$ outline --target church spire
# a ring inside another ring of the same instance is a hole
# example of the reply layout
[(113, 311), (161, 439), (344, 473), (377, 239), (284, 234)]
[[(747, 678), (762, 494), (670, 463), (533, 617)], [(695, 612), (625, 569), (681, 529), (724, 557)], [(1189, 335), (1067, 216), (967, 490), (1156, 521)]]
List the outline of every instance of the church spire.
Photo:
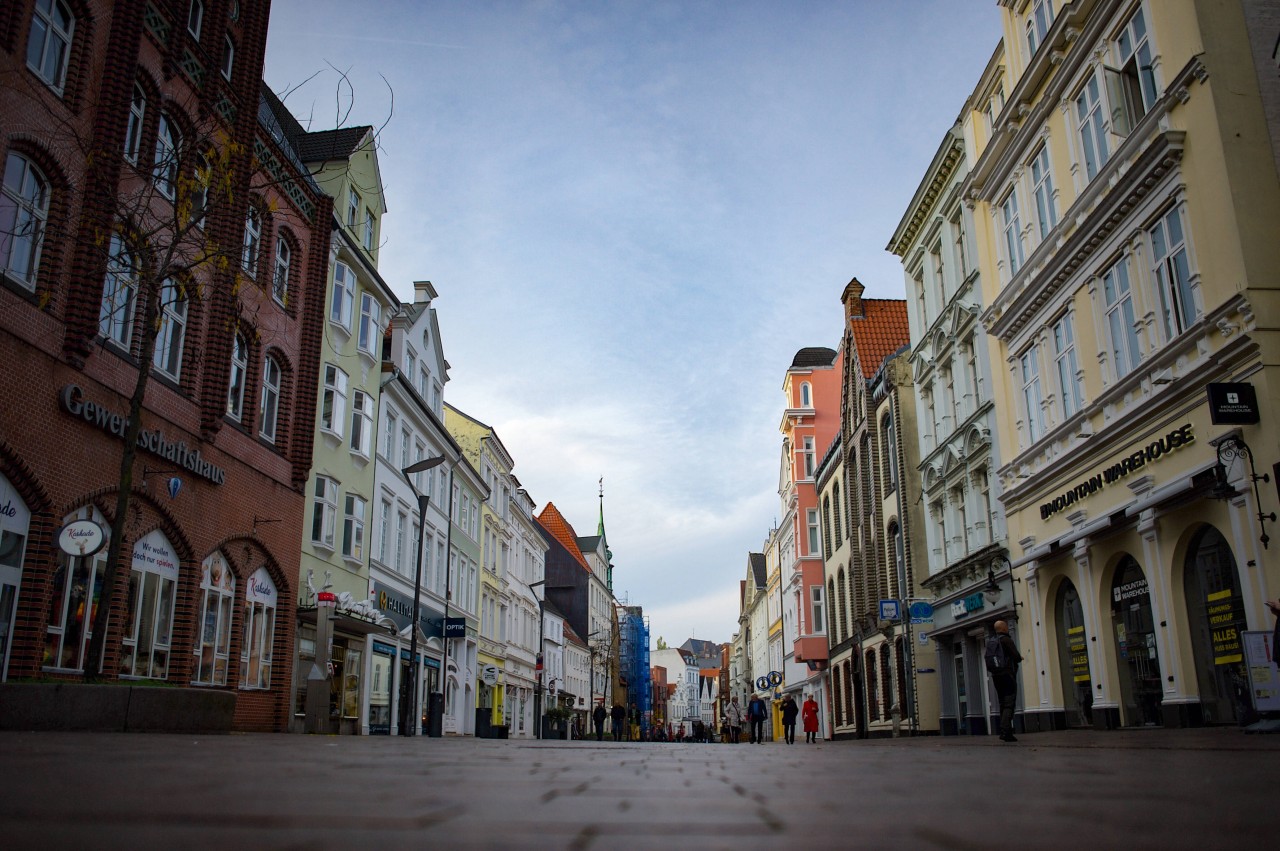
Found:
[(612, 558), (612, 554), (608, 547), (607, 539), (605, 528), (603, 510), (603, 476), (599, 480), (599, 515), (597, 532), (603, 544), (607, 566), (607, 584), (611, 593), (613, 589), (612, 576), (613, 569)]

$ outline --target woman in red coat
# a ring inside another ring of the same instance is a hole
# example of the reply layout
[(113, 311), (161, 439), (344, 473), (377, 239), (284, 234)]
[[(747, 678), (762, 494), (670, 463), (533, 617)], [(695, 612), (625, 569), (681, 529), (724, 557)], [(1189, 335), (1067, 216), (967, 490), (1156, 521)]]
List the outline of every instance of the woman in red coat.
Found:
[(811, 695), (806, 697), (801, 711), (803, 722), (803, 727), (806, 734), (806, 743), (814, 743), (819, 729), (818, 711), (819, 711), (818, 705)]

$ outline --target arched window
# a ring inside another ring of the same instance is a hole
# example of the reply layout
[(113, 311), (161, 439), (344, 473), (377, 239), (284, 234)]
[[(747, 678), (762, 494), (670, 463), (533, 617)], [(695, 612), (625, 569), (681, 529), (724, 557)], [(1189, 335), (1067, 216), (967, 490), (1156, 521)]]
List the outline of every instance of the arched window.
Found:
[(244, 602), (244, 639), (241, 651), (241, 664), (240, 687), (244, 689), (270, 689), (273, 654), (274, 630), (278, 598), (276, 586), (266, 569), (262, 566), (246, 582)]
[(880, 712), (879, 685), (876, 650), (866, 650), (864, 670), (866, 679), (867, 707), (872, 721), (879, 720), (881, 716)]
[(113, 234), (111, 238), (107, 270), (100, 313), (99, 331), (104, 338), (117, 344), (126, 350), (130, 347), (137, 283), (137, 266), (134, 258), (118, 235)]
[(67, 5), (59, 0), (37, 0), (33, 13), (27, 50), (27, 66), (51, 87), (61, 94), (65, 82), (70, 48), (74, 37), (75, 19)]
[(30, 290), (34, 290), (39, 263), (42, 240), (46, 227), (50, 195), (49, 183), (37, 168), (25, 157), (11, 152), (7, 157), (4, 174), (3, 188), (0, 192), (0, 272)]
[(890, 493), (896, 490), (898, 481), (896, 437), (892, 412), (885, 412), (881, 422), (885, 485), (885, 492)]
[(165, 375), (176, 381), (180, 379), (187, 321), (187, 300), (184, 286), (167, 279), (162, 286), (160, 297), (160, 324), (153, 353), (153, 366)]
[(231, 367), (227, 406), (227, 416), (237, 421), (241, 421), (244, 410), (244, 394), (248, 365), (248, 347), (243, 335), (238, 333), (234, 335)]
[(179, 562), (171, 543), (161, 531), (155, 530), (137, 541), (133, 547), (125, 627), (122, 643), (120, 676), (167, 679), (171, 642), (176, 589), (179, 573)]
[(894, 700), (893, 689), (893, 679), (892, 656), (889, 644), (887, 642), (880, 645), (880, 670), (881, 684), (882, 718), (891, 718), (892, 708)]
[(836, 548), (841, 545), (843, 539), (842, 520), (842, 513), (840, 493), (840, 484), (838, 480), (834, 484), (833, 494), (834, 520), (834, 539)]
[[(45, 668), (68, 670), (82, 670), (100, 595), (106, 562), (107, 547), (106, 543), (94, 556), (74, 557), (59, 550), (53, 580), (43, 664)], [(91, 520), (97, 523), (109, 539), (110, 526), (95, 508), (84, 508), (63, 518), (63, 525), (75, 520)]]
[(831, 531), (831, 504), (830, 497), (824, 497), (822, 506), (823, 524), (823, 536), (826, 556), (829, 558), (833, 551)]
[(838, 602), (840, 611), (839, 620), (840, 630), (843, 637), (847, 638), (849, 634), (848, 612), (849, 606), (846, 572), (842, 566), (838, 574), (839, 593)]
[(263, 363), (261, 400), (259, 414), (259, 436), (272, 443), (277, 443), (277, 423), (281, 389), (282, 373), (280, 366), (273, 356), (267, 356)]
[(171, 200), (175, 198), (181, 143), (181, 136), (169, 116), (161, 114), (157, 130), (153, 174), (155, 188), (165, 197)]
[(807, 408), (812, 407), (812, 399), (811, 386), (807, 381), (800, 384), (800, 393), (801, 407)]
[(194, 651), (197, 658), (193, 683), (207, 685), (226, 685), (236, 582), (232, 570), (221, 553), (215, 553), (204, 560), (202, 568), (200, 619), (198, 623), (199, 636)]
[(124, 155), (129, 162), (136, 164), (140, 152), (145, 119), (147, 97), (145, 89), (139, 84), (134, 84), (126, 135)]
[(289, 283), (291, 260), (291, 248), (287, 239), (282, 235), (278, 235), (276, 242), (275, 265), (273, 278), (272, 293), (274, 298), (283, 305), (288, 305)]

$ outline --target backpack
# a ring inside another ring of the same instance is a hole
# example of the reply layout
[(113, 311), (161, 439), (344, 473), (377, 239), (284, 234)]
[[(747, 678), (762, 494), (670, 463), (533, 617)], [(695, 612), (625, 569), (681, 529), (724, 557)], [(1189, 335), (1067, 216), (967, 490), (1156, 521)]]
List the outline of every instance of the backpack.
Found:
[(987, 640), (984, 656), (987, 671), (993, 675), (1008, 674), (1012, 672), (1012, 665), (999, 634), (995, 634)]

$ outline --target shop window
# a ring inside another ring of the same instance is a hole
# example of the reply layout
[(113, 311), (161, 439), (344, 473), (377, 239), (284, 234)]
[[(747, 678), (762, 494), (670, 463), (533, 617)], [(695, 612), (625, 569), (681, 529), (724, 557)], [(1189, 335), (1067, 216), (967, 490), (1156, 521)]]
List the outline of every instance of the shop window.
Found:
[(888, 643), (882, 643), (880, 647), (880, 655), (879, 666), (881, 682), (882, 717), (889, 720), (892, 716), (892, 710), (894, 698), (893, 689), (893, 674), (891, 649)]
[(1084, 618), (1083, 608), (1074, 584), (1069, 580), (1064, 580), (1058, 591), (1057, 602), (1059, 661), (1067, 724), (1071, 727), (1092, 727), (1093, 686), (1088, 651), (1088, 638)]
[[(43, 664), (46, 668), (82, 671), (102, 585), (102, 574), (105, 569), (107, 545), (97, 553), (89, 557), (73, 557), (59, 551), (53, 580)], [(63, 524), (82, 519), (94, 520), (109, 536), (109, 526), (98, 510), (86, 508), (63, 518)]]
[(1121, 721), (1127, 726), (1162, 726), (1162, 679), (1149, 586), (1142, 568), (1131, 556), (1125, 556), (1116, 569), (1111, 590), (1111, 615), (1124, 716)]
[(1247, 627), (1236, 560), (1227, 539), (1215, 528), (1207, 525), (1197, 534), (1188, 550), (1184, 574), (1184, 585), (1200, 701), (1205, 724), (1248, 723), (1253, 719), (1248, 699), (1248, 677), (1243, 651), (1243, 633)]
[(230, 654), (233, 611), (236, 582), (233, 572), (221, 553), (215, 553), (204, 560), (202, 567), (201, 598), (198, 624), (199, 636), (195, 649), (196, 668), (192, 681), (196, 684), (226, 686)]
[(133, 548), (120, 667), (120, 676), (159, 679), (167, 679), (176, 589), (179, 573), (178, 559), (171, 544), (162, 532), (155, 530), (139, 540)]
[(277, 589), (265, 567), (259, 567), (246, 583), (244, 603), (244, 639), (241, 652), (241, 664), (240, 685), (242, 689), (270, 689), (273, 657), (273, 646), (277, 604)]

